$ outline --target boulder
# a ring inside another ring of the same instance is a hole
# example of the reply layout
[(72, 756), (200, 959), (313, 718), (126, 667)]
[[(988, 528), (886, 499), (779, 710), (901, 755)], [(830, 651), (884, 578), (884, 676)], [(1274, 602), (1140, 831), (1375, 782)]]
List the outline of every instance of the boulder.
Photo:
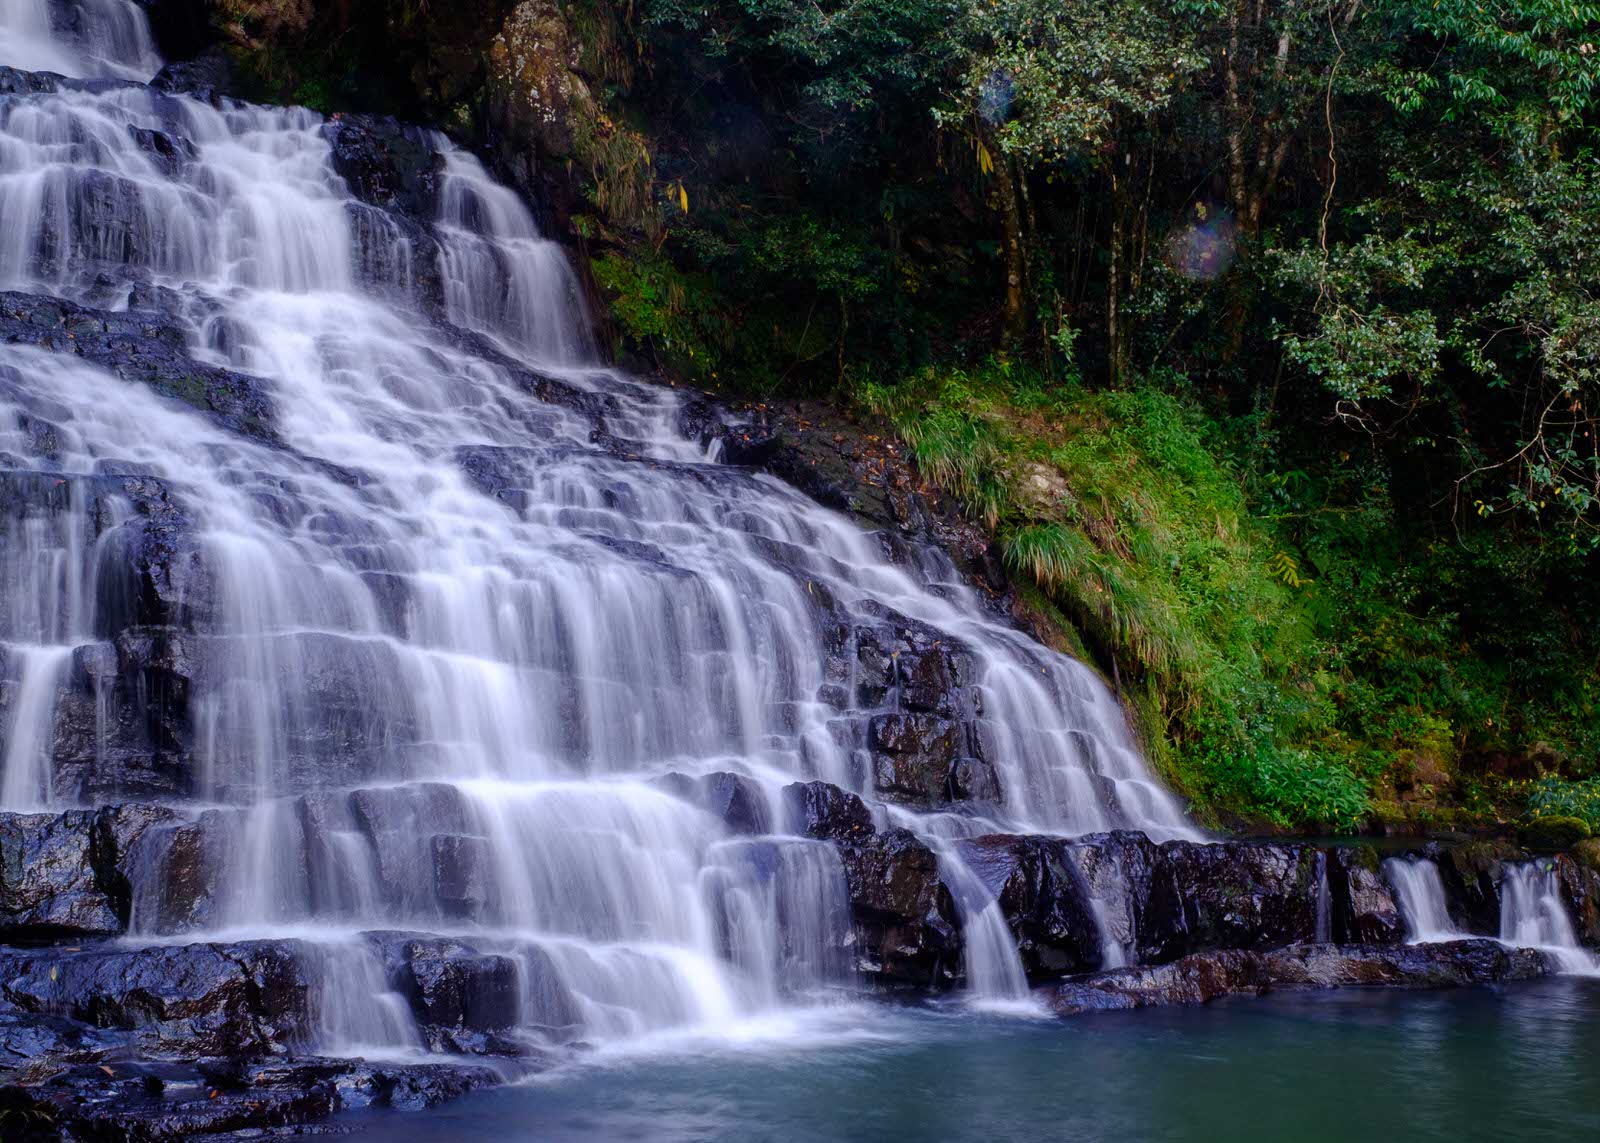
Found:
[(515, 1042), (491, 1034), (504, 1032), (518, 1024), (521, 1011), (518, 964), (509, 956), (486, 954), (453, 939), (420, 934), (376, 932), (366, 935), (383, 962), (390, 986), (407, 1000), (429, 1047), (435, 1051), (516, 1053)]
[(1579, 859), (1576, 852), (1572, 855), (1560, 855), (1553, 859), (1564, 903), (1573, 922), (1575, 934), (1581, 943), (1594, 948), (1600, 948), (1600, 869)]
[(331, 164), (355, 199), (389, 213), (406, 215), (427, 224), (439, 217), (444, 162), (426, 131), (405, 125), (392, 118), (342, 112), (331, 117), (321, 129), (329, 144)]
[(153, 827), (177, 816), (162, 807), (129, 805), (90, 811), (77, 810), (56, 814), (0, 814), (0, 939), (31, 942), (61, 938), (81, 938), (121, 934), (128, 923), (131, 901), (129, 866), (134, 845)]
[(203, 1056), (251, 1056), (281, 1051), (308, 1040), (311, 986), (304, 969), (305, 949), (295, 941), (254, 941), (222, 945), (157, 946), (133, 950), (104, 945), (79, 949), (0, 950), (0, 999), (11, 1011), (76, 1020), (99, 1027), (126, 1030), (141, 1055), (154, 1059), (191, 1059)]
[(869, 723), (869, 741), (872, 752), (875, 791), (886, 800), (921, 806), (931, 806), (952, 801), (951, 779), (958, 759), (963, 755), (961, 727), (955, 721), (924, 713), (895, 713), (875, 716)]
[(1538, 950), (1508, 948), (1491, 939), (1467, 939), (1443, 943), (1416, 945), (1299, 945), (1265, 954), (1266, 972), (1275, 985), (1325, 988), (1380, 985), (1410, 988), (1437, 988), (1462, 987), (1536, 978), (1548, 974), (1551, 968)]
[(723, 771), (719, 771), (695, 777), (678, 773), (667, 774), (659, 783), (661, 787), (676, 796), (699, 806), (716, 818), (733, 834), (746, 835), (764, 834), (772, 831), (773, 826), (766, 796), (760, 784), (746, 776)]
[(487, 116), (497, 149), (527, 162), (558, 160), (574, 154), (577, 131), (594, 131), (598, 113), (594, 98), (582, 77), (577, 44), (570, 35), (560, 5), (554, 0), (520, 0), (511, 10), (488, 49)]
[(1518, 827), (1517, 836), (1520, 843), (1531, 850), (1539, 852), (1554, 852), (1567, 849), (1591, 837), (1592, 829), (1584, 819), (1568, 816), (1554, 815), (1529, 819)]
[(1336, 942), (1362, 944), (1394, 944), (1404, 940), (1405, 930), (1396, 900), (1380, 873), (1381, 862), (1376, 850), (1369, 846), (1330, 848), (1327, 852), (1327, 874), (1331, 896), (1331, 936)]
[(480, 916), (489, 900), (493, 863), (491, 848), (486, 838), (440, 833), (431, 839), (434, 895), (446, 915), (473, 918)]
[(1259, 995), (1278, 988), (1331, 988), (1379, 985), (1428, 989), (1477, 986), (1537, 978), (1551, 971), (1543, 955), (1532, 949), (1508, 949), (1492, 940), (1467, 940), (1430, 945), (1298, 945), (1266, 953), (1244, 950), (1213, 950), (1191, 954), (1169, 964), (1123, 968), (1064, 981), (1040, 994), (1045, 1003), (1058, 1015), (1153, 1006), (1202, 1004), (1221, 997), (1239, 994)]
[(859, 796), (826, 782), (812, 781), (785, 786), (782, 792), (790, 827), (794, 832), (811, 838), (844, 842), (867, 838), (875, 832), (872, 814)]
[(10, 940), (35, 940), (62, 937), (90, 937), (120, 934), (126, 914), (120, 915), (116, 900), (107, 892), (95, 864), (94, 811), (71, 811), (61, 814), (0, 814), (0, 936)]
[(1527, 852), (1509, 842), (1501, 840), (1484, 840), (1438, 850), (1432, 854), (1436, 859), (1451, 918), (1472, 932), (1490, 934), (1499, 932), (1500, 910), (1500, 892), (1505, 866), (1529, 860)]
[(1069, 841), (1037, 836), (992, 835), (958, 842), (956, 848), (961, 859), (999, 904), (1015, 940), (1025, 970), (1030, 979), (1046, 979), (1105, 966), (1102, 934), (1091, 906), (1094, 897), (1072, 856)]
[(1308, 847), (1244, 842), (1199, 843), (1174, 840), (1161, 846), (1151, 872), (1149, 894), (1140, 912), (1138, 939), (1140, 961), (1155, 964), (1207, 949), (1266, 949), (1315, 938), (1317, 925), (1316, 851)]
[(1064, 981), (1046, 993), (1046, 1003), (1056, 1014), (1064, 1016), (1096, 1011), (1120, 1010), (1156, 1006), (1203, 1004), (1223, 996), (1244, 993), (1261, 994), (1271, 987), (1261, 955), (1240, 950), (1214, 950), (1190, 955), (1168, 964), (1114, 969), (1077, 980)]
[(864, 977), (884, 987), (940, 988), (955, 981), (961, 970), (959, 927), (954, 901), (940, 878), (937, 855), (908, 830), (899, 828), (837, 844), (845, 872), (853, 923), (856, 967)]

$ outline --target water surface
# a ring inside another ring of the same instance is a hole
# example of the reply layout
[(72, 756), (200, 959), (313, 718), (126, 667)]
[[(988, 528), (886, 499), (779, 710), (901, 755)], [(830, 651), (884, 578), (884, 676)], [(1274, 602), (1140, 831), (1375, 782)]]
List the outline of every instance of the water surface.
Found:
[(1568, 1140), (1600, 1138), (1600, 1072), (1591, 1053), (1600, 1042), (1600, 981), (1566, 978), (1502, 988), (1432, 993), (1354, 990), (1226, 1001), (1202, 1008), (1104, 1014), (1062, 1022), (1014, 1020), (923, 1010), (866, 1010), (834, 1017), (831, 1027), (779, 1029), (771, 1042), (663, 1046), (660, 1055), (606, 1057), (423, 1114), (367, 1116), (363, 1138), (437, 1143), (530, 1140), (564, 1143), (647, 1140), (653, 1143), (801, 1143), (805, 1141), (974, 1141), (1097, 1140), (1337, 1143), (1361, 1140)]

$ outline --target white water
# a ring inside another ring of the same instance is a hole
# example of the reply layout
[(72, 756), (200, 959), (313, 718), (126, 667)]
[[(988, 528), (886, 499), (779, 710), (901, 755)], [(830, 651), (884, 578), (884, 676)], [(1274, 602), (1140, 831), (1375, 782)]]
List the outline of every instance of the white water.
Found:
[(1501, 891), (1499, 940), (1513, 948), (1537, 948), (1546, 954), (1563, 974), (1600, 976), (1600, 959), (1581, 946), (1563, 900), (1558, 876), (1553, 863), (1535, 861), (1505, 867)]
[(1406, 926), (1408, 943), (1417, 944), (1457, 940), (1469, 935), (1457, 928), (1449, 918), (1444, 890), (1436, 862), (1426, 858), (1391, 858), (1383, 864), (1390, 883), (1395, 889), (1402, 918)]
[[(517, 198), (441, 138), (441, 213), (426, 241), (351, 195), (333, 168), (325, 126), (315, 113), (163, 96), (133, 83), (0, 98), (0, 285), (118, 308), (157, 303), (187, 331), (191, 355), (259, 378), (281, 444), (252, 438), (71, 356), (0, 346), (0, 468), (56, 491), (11, 500), (3, 520), (0, 685), (7, 686), (0, 791), (9, 810), (71, 804), (52, 778), (50, 745), (65, 671), (81, 656), (105, 651), (127, 617), (123, 539), (142, 519), (112, 476), (148, 473), (192, 522), (194, 637), (187, 637), (197, 774), (190, 815), (204, 837), (209, 888), (193, 910), (164, 900), (173, 833), (152, 833), (132, 926), (143, 940), (300, 935), (325, 948), (323, 1039), (329, 1050), (412, 1050), (418, 1036), (357, 934), (376, 928), (450, 933), (523, 964), (523, 1026), (603, 1042), (733, 1024), (852, 987), (843, 870), (832, 847), (787, 836), (732, 838), (720, 821), (656, 784), (664, 774), (733, 771), (757, 781), (772, 808), (783, 784), (817, 776), (872, 796), (870, 771), (825, 701), (821, 591), (861, 625), (893, 612), (933, 626), (973, 653), (1003, 802), (965, 816), (894, 813), (935, 842), (964, 915), (973, 990), (990, 1000), (1018, 1000), (1027, 987), (999, 910), (940, 839), (1012, 829), (1078, 834), (1125, 826), (1192, 837), (1178, 806), (1151, 778), (1108, 691), (1088, 670), (992, 619), (943, 555), (892, 565), (877, 539), (774, 480), (725, 467), (678, 427), (683, 398), (596, 366), (574, 275)], [(52, 34), (31, 0), (0, 0), (0, 63), (83, 76), (147, 78), (156, 65), (137, 9), (121, 0), (94, 0), (73, 35)], [(584, 394), (593, 415), (539, 400), (528, 365)], [(139, 145), (148, 130), (193, 145), (168, 161)], [(441, 314), (418, 283), (431, 263), (444, 279)]]

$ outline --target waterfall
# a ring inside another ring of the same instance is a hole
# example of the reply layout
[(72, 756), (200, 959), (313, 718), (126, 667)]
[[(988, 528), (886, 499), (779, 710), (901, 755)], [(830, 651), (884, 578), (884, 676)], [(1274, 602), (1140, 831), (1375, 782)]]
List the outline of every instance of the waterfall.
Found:
[[(1072, 834), (1122, 827), (1193, 837), (1177, 802), (1151, 778), (1112, 696), (1091, 671), (997, 620), (941, 552), (890, 561), (879, 538), (770, 477), (721, 464), (703, 437), (684, 430), (688, 399), (598, 364), (575, 275), (517, 197), (441, 136), (413, 137), (438, 193), (421, 220), (359, 199), (335, 164), (336, 124), (304, 109), (203, 101), (142, 86), (157, 66), (139, 8), (125, 0), (85, 0), (55, 20), (37, 0), (0, 0), (0, 63), (95, 79), (0, 97), (0, 286), (93, 308), (97, 321), (153, 322), (149, 343), (222, 381), (215, 400), (127, 381), (73, 352), (0, 344), (0, 481), (9, 492), (0, 532), (0, 686), (4, 809), (61, 808), (126, 795), (107, 735), (138, 733), (139, 782), (183, 812), (141, 840), (132, 941), (297, 937), (320, 949), (321, 1045), (325, 1050), (418, 1051), (418, 1036), (364, 934), (392, 930), (451, 935), (516, 964), (526, 1033), (595, 1042), (688, 1026), (718, 1028), (777, 1006), (823, 1002), (853, 986), (845, 874), (831, 846), (781, 833), (741, 834), (666, 784), (671, 775), (738, 774), (773, 803), (786, 783), (821, 777), (878, 800), (850, 728), (898, 699), (863, 701), (828, 676), (827, 634), (838, 627), (930, 630), (968, 656), (999, 795), (960, 813), (894, 808), (897, 819), (931, 841), (964, 916), (972, 988), (988, 998), (1020, 999), (1027, 985), (998, 905), (940, 839), (1027, 829)], [(117, 721), (125, 661), (177, 696), (172, 725)], [(86, 686), (98, 707), (72, 706)]]
[(1315, 857), (1315, 865), (1317, 877), (1317, 888), (1314, 938), (1317, 943), (1326, 943), (1332, 940), (1331, 914), (1332, 910), (1332, 894), (1327, 872), (1327, 864), (1329, 856), (1326, 850), (1317, 850)]
[(1466, 935), (1454, 925), (1449, 916), (1443, 886), (1436, 863), (1430, 859), (1420, 858), (1393, 858), (1384, 862), (1384, 871), (1396, 891), (1400, 910), (1407, 929), (1408, 942), (1414, 944), (1456, 940)]
[(1581, 946), (1562, 899), (1559, 879), (1553, 863), (1533, 861), (1505, 867), (1501, 891), (1499, 940), (1512, 947), (1539, 949), (1549, 957), (1563, 974), (1600, 976), (1600, 959)]

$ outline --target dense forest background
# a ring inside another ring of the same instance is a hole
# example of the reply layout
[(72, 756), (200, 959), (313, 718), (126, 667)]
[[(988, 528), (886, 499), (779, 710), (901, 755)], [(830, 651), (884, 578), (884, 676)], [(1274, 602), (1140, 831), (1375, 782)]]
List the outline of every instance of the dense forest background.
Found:
[(1276, 827), (1471, 826), (1559, 814), (1600, 829), (1600, 723), (1596, 716), (1600, 523), (1600, 177), (1595, 148), (1600, 5), (1540, 0), (674, 0), (199, 0), (151, 3), (169, 52), (221, 41), (253, 93), (334, 111), (381, 111), (431, 121), (482, 147), (575, 244), (620, 357), (683, 382), (761, 400), (815, 397), (892, 420), (921, 469), (990, 526), (1019, 584), (1124, 694), (1162, 771), (1210, 819)]

